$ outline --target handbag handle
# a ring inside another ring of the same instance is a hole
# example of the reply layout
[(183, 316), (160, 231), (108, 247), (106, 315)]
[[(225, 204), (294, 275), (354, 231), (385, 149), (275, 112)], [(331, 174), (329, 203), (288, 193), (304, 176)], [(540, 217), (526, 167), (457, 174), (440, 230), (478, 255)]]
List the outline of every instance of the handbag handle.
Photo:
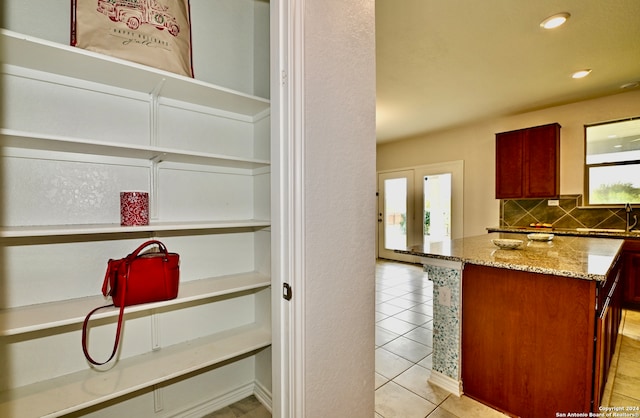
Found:
[[(102, 292), (105, 297), (111, 294), (112, 289), (109, 288), (111, 284), (110, 279), (112, 273), (112, 269), (118, 269), (122, 262), (126, 263), (127, 267), (127, 274), (124, 279), (128, 278), (128, 264), (134, 259), (147, 247), (154, 244), (158, 246), (160, 251), (164, 253), (166, 260), (168, 257), (168, 251), (165, 245), (161, 241), (155, 240), (149, 240), (142, 244), (135, 250), (123, 259), (117, 260), (109, 260), (108, 267), (103, 281)], [(120, 299), (124, 301), (124, 298)], [(111, 306), (110, 304), (105, 306)]]
[[(85, 318), (83, 323), (82, 334), (82, 344), (83, 352), (86, 358), (91, 364), (98, 365), (103, 365), (109, 362), (116, 355), (118, 348), (120, 339), (123, 320), (125, 303), (122, 303), (120, 307), (116, 333), (113, 349), (109, 358), (103, 362), (99, 362), (93, 359), (89, 353), (87, 345), (88, 327), (88, 323), (91, 316), (97, 311), (101, 309), (114, 306), (114, 304), (106, 305), (96, 308), (89, 312)], [(126, 287), (127, 279), (120, 281), (122, 282), (119, 286), (122, 298), (123, 301), (126, 291)], [(129, 273), (127, 267), (127, 273), (126, 277), (128, 277)], [(140, 247), (137, 251), (144, 247)]]
[(142, 251), (144, 249), (149, 246), (154, 244), (158, 246), (160, 251), (164, 253), (167, 258), (168, 256), (168, 251), (165, 245), (161, 241), (155, 240), (149, 240), (142, 244), (133, 252), (126, 257), (127, 260), (129, 260), (137, 257)]

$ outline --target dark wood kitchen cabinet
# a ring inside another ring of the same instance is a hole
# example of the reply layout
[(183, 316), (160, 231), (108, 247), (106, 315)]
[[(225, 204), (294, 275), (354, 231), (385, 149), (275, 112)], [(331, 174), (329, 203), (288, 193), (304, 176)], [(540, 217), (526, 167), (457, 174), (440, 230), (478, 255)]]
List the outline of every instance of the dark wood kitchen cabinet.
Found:
[(622, 316), (622, 268), (621, 263), (618, 263), (605, 282), (598, 287), (598, 294), (596, 302), (596, 334), (595, 339), (596, 343), (595, 350), (593, 404), (595, 406), (594, 410), (597, 411), (601, 401), (615, 349), (620, 324)]
[(613, 267), (605, 282), (594, 281), (470, 264), (466, 264), (463, 269), (462, 288), (462, 337), (461, 344), (462, 382), (464, 394), (516, 417), (550, 417), (561, 411), (584, 412), (597, 411), (615, 345), (620, 317), (618, 263)]
[(623, 246), (623, 305), (629, 308), (636, 309), (640, 309), (640, 240), (626, 240)]
[(560, 124), (551, 124), (496, 134), (496, 199), (553, 198), (559, 196), (560, 132)]

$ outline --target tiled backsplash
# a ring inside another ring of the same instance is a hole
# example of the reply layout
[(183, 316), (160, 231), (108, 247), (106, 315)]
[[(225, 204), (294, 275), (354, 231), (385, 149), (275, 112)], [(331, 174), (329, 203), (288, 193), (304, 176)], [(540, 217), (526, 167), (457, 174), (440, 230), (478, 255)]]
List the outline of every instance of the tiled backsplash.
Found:
[(500, 213), (500, 227), (526, 227), (533, 223), (550, 223), (555, 228), (566, 228), (570, 229), (581, 228), (625, 229), (626, 215), (623, 208), (617, 209), (591, 208), (587, 209), (579, 207), (582, 201), (582, 195), (569, 195), (559, 197), (559, 206), (548, 206), (548, 199), (501, 200)]

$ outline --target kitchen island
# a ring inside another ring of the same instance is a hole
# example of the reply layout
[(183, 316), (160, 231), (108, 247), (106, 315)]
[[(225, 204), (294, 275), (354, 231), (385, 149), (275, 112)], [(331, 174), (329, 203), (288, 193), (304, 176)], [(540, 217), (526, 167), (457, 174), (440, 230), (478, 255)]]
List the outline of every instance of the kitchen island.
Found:
[[(509, 414), (526, 417), (554, 416), (558, 413), (597, 411), (609, 361), (613, 351), (620, 314), (618, 278), (618, 263), (623, 240), (585, 237), (557, 236), (551, 241), (529, 241), (527, 235), (491, 233), (484, 235), (412, 247), (398, 252), (420, 256), (428, 276), (434, 283), (434, 336), (433, 368), (430, 381), (458, 395), (463, 393)], [(521, 239), (524, 243), (520, 249), (502, 250), (493, 245), (491, 240), (496, 238)]]

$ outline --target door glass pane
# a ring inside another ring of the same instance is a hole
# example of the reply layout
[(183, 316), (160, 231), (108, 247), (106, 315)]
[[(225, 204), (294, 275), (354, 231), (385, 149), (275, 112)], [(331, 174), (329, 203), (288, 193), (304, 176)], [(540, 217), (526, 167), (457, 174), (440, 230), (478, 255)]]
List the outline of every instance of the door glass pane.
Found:
[(451, 173), (425, 176), (423, 188), (424, 192), (423, 232), (425, 245), (429, 242), (438, 241), (449, 240), (451, 236), (451, 183), (452, 177)]
[(405, 249), (407, 246), (407, 232), (406, 228), (407, 208), (407, 178), (397, 178), (395, 179), (388, 179), (384, 181), (384, 212), (385, 216), (384, 220), (385, 228), (385, 249)]

